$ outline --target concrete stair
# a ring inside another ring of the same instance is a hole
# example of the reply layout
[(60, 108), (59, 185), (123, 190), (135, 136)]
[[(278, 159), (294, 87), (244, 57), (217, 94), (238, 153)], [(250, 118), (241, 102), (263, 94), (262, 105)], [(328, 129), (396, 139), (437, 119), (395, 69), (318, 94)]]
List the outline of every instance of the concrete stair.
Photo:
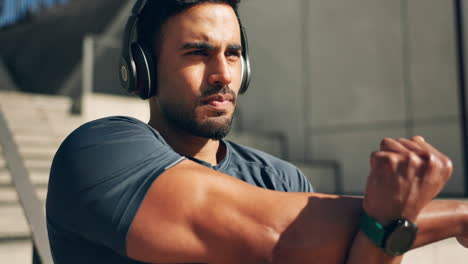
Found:
[[(95, 94), (91, 96), (86, 96), (83, 101), (84, 109), (83, 116), (72, 116), (67, 113), (71, 103), (69, 99), (64, 97), (36, 95), (7, 91), (1, 91), (0, 96), (0, 108), (7, 120), (36, 190), (37, 196), (45, 202), (50, 165), (54, 154), (65, 137), (78, 126), (90, 120), (111, 115), (129, 115), (147, 121), (149, 116), (147, 104), (135, 98), (120, 97)], [(11, 177), (0, 146), (0, 263), (31, 263), (31, 247), (29, 227), (25, 219), (14, 188), (12, 182)], [(423, 263), (427, 264), (448, 263), (464, 263), (468, 256), (467, 251), (461, 250), (454, 240), (447, 240), (416, 251), (408, 256), (404, 263)], [(311, 163), (296, 163), (310, 179), (316, 191), (321, 192), (332, 193), (336, 191), (336, 165), (328, 162), (313, 162)], [(283, 153), (281, 138), (274, 134), (264, 135), (233, 132), (229, 137), (233, 141), (260, 149), (273, 155), (281, 157)], [(438, 258), (443, 260), (443, 256), (452, 257), (453, 261), (444, 261), (434, 262), (434, 258), (420, 257), (427, 252), (439, 252)]]

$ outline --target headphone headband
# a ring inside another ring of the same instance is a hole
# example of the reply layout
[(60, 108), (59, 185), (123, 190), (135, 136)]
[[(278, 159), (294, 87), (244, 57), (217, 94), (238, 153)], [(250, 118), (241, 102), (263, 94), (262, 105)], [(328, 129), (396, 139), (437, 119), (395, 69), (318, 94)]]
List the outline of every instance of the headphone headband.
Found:
[(134, 6), (132, 10), (132, 14), (137, 16), (141, 13), (143, 9), (146, 5), (147, 0), (137, 0), (137, 1)]

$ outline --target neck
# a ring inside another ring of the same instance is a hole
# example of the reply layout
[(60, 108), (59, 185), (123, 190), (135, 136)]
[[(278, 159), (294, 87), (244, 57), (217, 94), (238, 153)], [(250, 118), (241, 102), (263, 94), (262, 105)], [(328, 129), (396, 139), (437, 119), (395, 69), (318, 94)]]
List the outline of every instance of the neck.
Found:
[(219, 163), (224, 159), (226, 152), (226, 147), (220, 141), (206, 138), (198, 137), (169, 125), (163, 118), (159, 117), (155, 118), (152, 116), (148, 124), (159, 132), (170, 146), (178, 153), (184, 156), (192, 157), (209, 163), (215, 165)]

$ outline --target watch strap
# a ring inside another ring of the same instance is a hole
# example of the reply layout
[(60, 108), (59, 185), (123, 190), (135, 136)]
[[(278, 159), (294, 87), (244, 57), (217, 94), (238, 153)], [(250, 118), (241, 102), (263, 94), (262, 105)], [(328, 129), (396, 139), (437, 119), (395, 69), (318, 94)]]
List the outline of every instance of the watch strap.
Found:
[(362, 211), (360, 218), (360, 228), (363, 233), (380, 248), (384, 248), (385, 236), (385, 227), (375, 219), (371, 217), (364, 211)]

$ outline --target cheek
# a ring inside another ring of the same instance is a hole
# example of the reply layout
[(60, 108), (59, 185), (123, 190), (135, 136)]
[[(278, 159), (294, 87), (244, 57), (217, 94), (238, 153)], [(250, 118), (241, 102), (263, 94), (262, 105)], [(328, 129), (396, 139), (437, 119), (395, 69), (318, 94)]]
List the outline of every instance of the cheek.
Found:
[(176, 99), (187, 103), (194, 100), (200, 93), (200, 87), (202, 87), (203, 79), (203, 71), (193, 67), (177, 68), (172, 68), (168, 67), (159, 71), (159, 75), (158, 84), (159, 95), (162, 97), (169, 98), (172, 100)]
[(242, 66), (241, 61), (234, 66), (232, 68), (232, 81), (230, 85), (230, 88), (237, 94), (239, 93), (242, 77)]
[(200, 65), (191, 65), (180, 70), (180, 80), (186, 88), (186, 90), (190, 90), (196, 94), (200, 94), (200, 92), (203, 86), (205, 75), (205, 68)]

